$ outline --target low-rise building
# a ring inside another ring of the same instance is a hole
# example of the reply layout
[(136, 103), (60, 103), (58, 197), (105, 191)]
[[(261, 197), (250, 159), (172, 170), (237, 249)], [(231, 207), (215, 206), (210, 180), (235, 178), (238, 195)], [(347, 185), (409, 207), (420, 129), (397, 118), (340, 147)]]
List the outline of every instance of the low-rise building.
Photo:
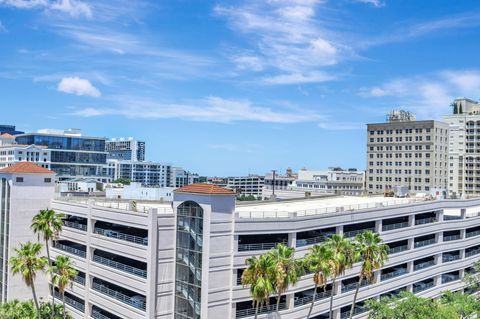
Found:
[(121, 199), (141, 201), (173, 201), (173, 187), (152, 187), (144, 186), (140, 183), (133, 183), (133, 182), (128, 185), (107, 185), (106, 190), (106, 198), (111, 199)]
[(243, 195), (248, 196), (250, 195), (258, 197), (262, 197), (262, 190), (264, 186), (265, 180), (265, 176), (251, 174), (247, 176), (242, 176), (228, 177), (227, 182), (227, 188), (231, 189), (238, 195)]

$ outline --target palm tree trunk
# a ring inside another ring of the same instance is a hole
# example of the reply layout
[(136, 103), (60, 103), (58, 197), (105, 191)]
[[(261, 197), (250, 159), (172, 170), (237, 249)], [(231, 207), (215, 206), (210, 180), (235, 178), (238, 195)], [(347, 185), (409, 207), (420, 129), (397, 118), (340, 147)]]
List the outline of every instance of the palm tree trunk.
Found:
[(34, 284), (32, 280), (31, 286), (32, 292), (32, 293), (36, 309), (37, 309), (37, 318), (40, 318), (40, 308), (37, 297)]
[(364, 277), (360, 276), (357, 285), (352, 304), (350, 312), (350, 317), (348, 318), (352, 319), (354, 312), (356, 301), (361, 284), (363, 278)]
[(255, 305), (255, 314), (254, 318), (257, 319), (258, 315), (259, 302), (257, 301)]
[(318, 286), (316, 282), (315, 284), (314, 293), (313, 292), (313, 297), (310, 307), (308, 314), (306, 318), (307, 319), (309, 319), (313, 309), (314, 303), (316, 298), (317, 290)]
[[(51, 318), (53, 319), (54, 317), (55, 305), (54, 286), (53, 281), (51, 286), (52, 302), (52, 307)], [(47, 239), (45, 239), (45, 244), (47, 256), (48, 262), (49, 267), (51, 268), (52, 264), (51, 263), (49, 247), (49, 240)]]
[(66, 317), (65, 302), (65, 294), (63, 291), (62, 296), (63, 312), (63, 319), (67, 318)]
[(277, 293), (276, 311), (277, 312), (279, 312), (279, 308), (281, 293), (279, 290)]
[(333, 301), (334, 295), (336, 291), (336, 276), (334, 276), (332, 282), (332, 289), (330, 299), (329, 315), (329, 319), (333, 319)]

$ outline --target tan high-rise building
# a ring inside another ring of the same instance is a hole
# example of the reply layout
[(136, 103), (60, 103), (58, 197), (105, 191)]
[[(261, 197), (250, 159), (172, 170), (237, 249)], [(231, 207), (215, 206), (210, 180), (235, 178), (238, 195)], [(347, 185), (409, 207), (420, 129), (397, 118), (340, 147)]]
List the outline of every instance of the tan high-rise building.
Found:
[(392, 111), (387, 117), (387, 123), (367, 124), (368, 129), (367, 152), (366, 189), (369, 194), (382, 194), (386, 191), (395, 189), (397, 187), (402, 187), (412, 193), (422, 193), (434, 195), (442, 195), (447, 188), (448, 156), (448, 124), (441, 122), (430, 120), (417, 121), (412, 113), (404, 111)]

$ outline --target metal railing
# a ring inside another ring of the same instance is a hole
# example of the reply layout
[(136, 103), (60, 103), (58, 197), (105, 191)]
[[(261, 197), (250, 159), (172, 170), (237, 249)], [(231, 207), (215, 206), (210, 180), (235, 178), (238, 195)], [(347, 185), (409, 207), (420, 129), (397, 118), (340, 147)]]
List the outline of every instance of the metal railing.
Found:
[(83, 231), (87, 231), (87, 225), (79, 223), (80, 222), (74, 222), (63, 220), (63, 225), (70, 228), (78, 229)]
[(381, 275), (381, 281), (382, 281), (397, 277), (402, 275), (408, 273), (407, 269), (402, 269), (400, 270), (396, 270), (392, 272), (384, 274)]
[[(357, 282), (349, 284), (346, 285), (342, 284), (341, 292), (344, 293), (353, 290), (355, 290), (357, 286)], [(365, 280), (363, 280), (361, 286), (360, 284), (360, 288), (367, 286), (368, 286), (368, 282)]]
[[(74, 308), (82, 312), (85, 312), (85, 305), (67, 296), (65, 296), (65, 303)], [(57, 291), (55, 291), (55, 298), (61, 300), (62, 300), (62, 295)]]
[(147, 271), (142, 269), (130, 266), (110, 259), (96, 255), (94, 253), (93, 260), (96, 262), (128, 273), (145, 278), (147, 277)]
[[(358, 315), (367, 311), (368, 310), (364, 307), (356, 306), (354, 309), (354, 311), (353, 316), (354, 316)], [(341, 313), (340, 318), (342, 319), (346, 319), (350, 317), (350, 314), (351, 310), (347, 310), (349, 311), (343, 312)]]
[(457, 220), (462, 219), (462, 216), (450, 215), (443, 215), (443, 217), (444, 221), (453, 220)]
[(111, 319), (111, 317), (109, 317), (105, 315), (104, 315), (98, 311), (97, 310), (93, 310), (92, 313), (92, 318), (99, 319)]
[(415, 225), (421, 225), (430, 223), (434, 223), (436, 220), (436, 218), (434, 217), (429, 217), (427, 218), (415, 219)]
[(414, 265), (414, 271), (415, 271), (430, 267), (435, 265), (435, 261), (433, 260), (425, 262), (424, 262)]
[(398, 246), (393, 248), (389, 248), (389, 254), (393, 254), (405, 251), (409, 249), (409, 246), (407, 245), (401, 245), (403, 246)]
[[(294, 299), (294, 307), (297, 307), (302, 305), (311, 303), (313, 299), (313, 293), (312, 295)], [(329, 291), (324, 291), (317, 293), (315, 297), (315, 301), (328, 298), (331, 296), (331, 290)]]
[(56, 248), (64, 251), (81, 257), (84, 258), (86, 257), (86, 251), (80, 250), (76, 248), (71, 247), (63, 244), (58, 243), (54, 243), (53, 246), (54, 247)]
[(409, 223), (407, 222), (402, 222), (398, 223), (385, 225), (382, 225), (382, 231), (388, 231), (398, 229), (405, 228), (409, 226)]
[(448, 235), (450, 236), (445, 236), (443, 237), (443, 241), (452, 241), (461, 239), (461, 236), (459, 235)]
[(442, 262), (450, 262), (455, 260), (459, 260), (460, 259), (460, 255), (459, 254), (457, 255), (447, 255), (443, 254), (442, 257)]
[(480, 248), (476, 248), (478, 249), (475, 249), (468, 251), (465, 252), (465, 257), (470, 257), (475, 255), (480, 254)]
[(305, 246), (312, 245), (324, 242), (331, 234), (325, 234), (327, 235), (322, 235), (306, 239), (297, 239), (296, 242), (296, 247), (301, 247)]
[(425, 247), (423, 246), (431, 245), (436, 243), (436, 239), (432, 238), (432, 239), (425, 240), (416, 242), (414, 242), (414, 248)]
[(270, 243), (245, 244), (239, 244), (238, 246), (238, 250), (239, 252), (246, 251), (268, 250), (269, 250), (275, 247), (279, 244), (283, 244), (285, 245), (288, 243), (285, 241), (282, 242)]
[(370, 231), (374, 232), (375, 230), (375, 228), (373, 227), (369, 228), (361, 229), (350, 231), (344, 232), (344, 236), (348, 238), (354, 237), (358, 234), (368, 231)]
[[(253, 316), (255, 315), (255, 308), (249, 308), (251, 309), (246, 309), (236, 310), (236, 318), (241, 318)], [(266, 305), (258, 309), (258, 314), (263, 314), (276, 311), (276, 303), (274, 304)], [(279, 311), (287, 309), (287, 306), (285, 302), (279, 304)]]
[(145, 238), (133, 235), (127, 234), (114, 230), (108, 229), (104, 229), (99, 227), (95, 227), (94, 229), (94, 233), (102, 235), (107, 237), (114, 238), (138, 244), (147, 246), (148, 244), (148, 238)]
[(146, 308), (146, 302), (144, 301), (136, 300), (132, 300), (132, 297), (126, 295), (116, 290), (111, 289), (96, 282), (93, 282), (92, 289), (102, 293), (117, 300), (133, 307), (141, 310), (145, 310)]
[(466, 232), (466, 236), (467, 238), (480, 235), (480, 230), (475, 230), (477, 231)]
[(458, 275), (442, 275), (442, 284), (443, 284), (454, 281), (459, 280), (460, 280), (460, 276)]
[(431, 288), (435, 286), (434, 282), (429, 282), (431, 283), (421, 285), (417, 284), (416, 286), (414, 283), (413, 288), (413, 292), (415, 293), (423, 291)]
[(406, 199), (398, 199), (390, 201), (380, 202), (375, 202), (359, 204), (339, 206), (316, 208), (318, 209), (301, 210), (293, 212), (285, 211), (242, 211), (236, 212), (236, 217), (241, 218), (262, 218), (260, 219), (269, 218), (284, 218), (299, 217), (310, 216), (328, 213), (336, 213), (341, 212), (367, 209), (388, 207), (409, 204), (426, 201), (425, 199), (419, 198), (408, 198)]
[(73, 280), (81, 285), (85, 286), (85, 277), (80, 277), (82, 276), (77, 275)]

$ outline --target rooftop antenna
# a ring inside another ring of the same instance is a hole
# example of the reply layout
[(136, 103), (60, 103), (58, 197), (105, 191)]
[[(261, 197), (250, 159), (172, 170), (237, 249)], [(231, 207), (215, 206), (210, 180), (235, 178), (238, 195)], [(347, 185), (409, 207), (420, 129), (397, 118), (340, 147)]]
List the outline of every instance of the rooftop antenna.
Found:
[(272, 197), (275, 198), (275, 179), (277, 170), (272, 170), (273, 175), (272, 182)]

